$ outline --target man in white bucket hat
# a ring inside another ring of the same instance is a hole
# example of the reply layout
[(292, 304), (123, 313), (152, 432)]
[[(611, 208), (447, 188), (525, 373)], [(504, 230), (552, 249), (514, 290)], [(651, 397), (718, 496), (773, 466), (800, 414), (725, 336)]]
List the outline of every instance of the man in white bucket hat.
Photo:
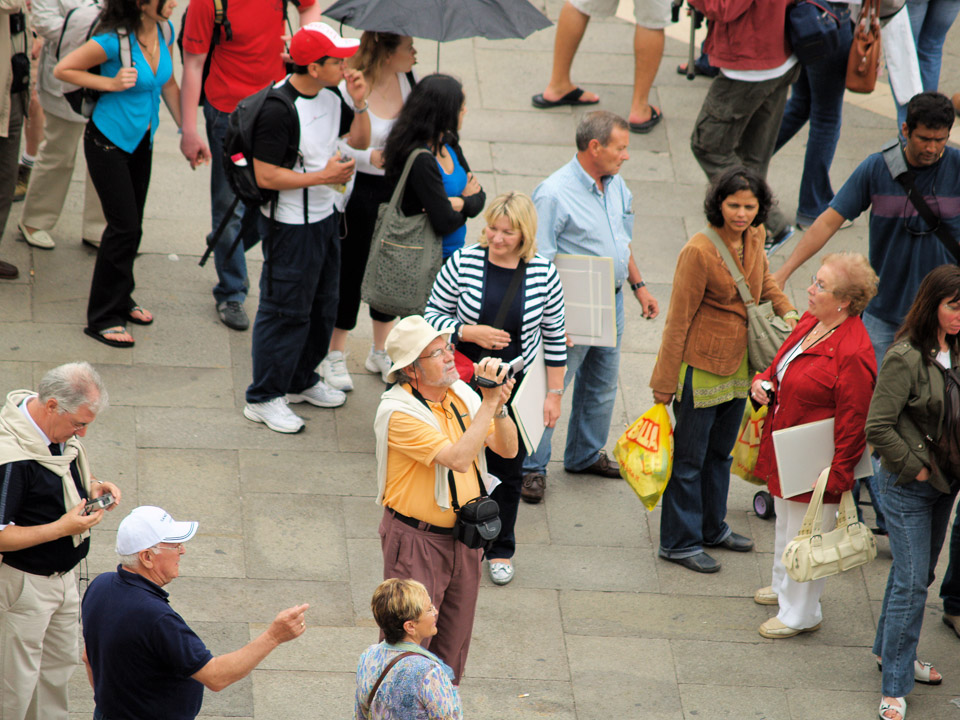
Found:
[(177, 577), (184, 546), (197, 532), (198, 522), (175, 521), (164, 509), (153, 506), (142, 506), (133, 510), (118, 526), (116, 548), (121, 560), (116, 572), (100, 574), (90, 585), (82, 601), (83, 632), (85, 644), (83, 657), (95, 696), (94, 720), (106, 720), (135, 717), (139, 720), (193, 720), (201, 709), (204, 686), (217, 692), (248, 675), (275, 647), (304, 633), (307, 603), (283, 610), (260, 636), (235, 652), (215, 657), (170, 605), (164, 586)]

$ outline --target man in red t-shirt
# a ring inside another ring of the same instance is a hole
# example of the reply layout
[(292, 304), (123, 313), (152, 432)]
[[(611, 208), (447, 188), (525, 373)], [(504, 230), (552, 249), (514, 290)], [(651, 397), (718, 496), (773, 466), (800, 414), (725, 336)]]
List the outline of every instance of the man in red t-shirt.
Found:
[[(234, 198), (223, 170), (222, 149), (228, 117), (240, 100), (285, 76), (285, 68), (282, 59), (284, 33), (283, 6), (288, 0), (231, 0), (225, 12), (232, 31), (231, 40), (226, 37), (225, 26), (221, 28), (220, 41), (213, 50), (209, 73), (204, 83), (202, 76), (205, 59), (210, 48), (214, 25), (214, 0), (191, 0), (183, 35), (183, 71), (181, 84), (182, 127), (181, 150), (193, 168), (209, 159), (211, 163), (211, 205), (212, 227), (208, 240), (219, 225)], [(247, 330), (249, 321), (243, 306), (248, 286), (243, 246), (230, 255), (229, 250), (237, 234), (244, 208), (240, 203), (213, 250), (218, 282), (213, 291), (220, 320), (233, 330)], [(320, 19), (321, 13), (315, 0), (294, 0), (299, 12), (301, 26)], [(209, 150), (195, 128), (202, 84), (205, 95), (204, 114)]]

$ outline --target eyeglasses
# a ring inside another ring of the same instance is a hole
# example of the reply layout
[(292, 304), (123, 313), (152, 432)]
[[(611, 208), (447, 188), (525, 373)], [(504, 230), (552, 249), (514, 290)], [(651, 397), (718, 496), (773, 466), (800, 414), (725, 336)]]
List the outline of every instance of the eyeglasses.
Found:
[(916, 211), (909, 198), (908, 194), (904, 209), (904, 229), (912, 236), (918, 237), (937, 232), (939, 230), (941, 222), (941, 215), (938, 201), (935, 191), (935, 184), (931, 189), (931, 195), (932, 201), (927, 203), (936, 216), (936, 222), (935, 226), (931, 228), (927, 222)]
[(822, 283), (815, 274), (811, 276), (811, 284), (815, 289), (818, 294), (825, 292), (832, 292), (822, 285)]
[(427, 354), (428, 355), (419, 356), (418, 359), (435, 359), (441, 357), (445, 353), (454, 354), (455, 350), (455, 346), (453, 343), (449, 343)]
[(178, 553), (182, 553), (184, 546), (181, 542), (173, 546), (159, 544), (150, 548), (155, 551), (166, 550), (176, 551)]

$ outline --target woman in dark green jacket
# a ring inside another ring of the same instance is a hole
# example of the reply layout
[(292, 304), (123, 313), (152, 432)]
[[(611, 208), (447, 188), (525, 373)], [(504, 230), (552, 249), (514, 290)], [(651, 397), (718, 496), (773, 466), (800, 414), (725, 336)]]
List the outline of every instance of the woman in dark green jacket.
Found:
[(960, 324), (960, 266), (946, 265), (934, 269), (922, 282), (912, 306), (882, 363), (866, 424), (866, 437), (880, 455), (881, 466), (877, 479), (893, 557), (873, 649), (882, 670), (882, 700), (878, 716), (885, 720), (906, 720), (906, 696), (912, 689), (915, 681), (938, 685), (943, 678), (930, 664), (918, 661), (916, 654), (927, 594), (946, 532), (957, 485), (956, 471), (939, 464), (932, 450), (945, 426), (945, 368), (957, 367)]

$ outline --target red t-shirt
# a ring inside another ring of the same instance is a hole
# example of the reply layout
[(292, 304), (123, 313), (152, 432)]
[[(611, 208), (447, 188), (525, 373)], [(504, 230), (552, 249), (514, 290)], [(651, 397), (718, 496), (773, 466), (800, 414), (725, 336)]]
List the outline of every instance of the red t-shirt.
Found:
[[(284, 49), (281, 37), (288, 32), (283, 23), (282, 0), (230, 0), (226, 14), (232, 28), (232, 40), (227, 41), (222, 27), (220, 41), (214, 50), (209, 73), (204, 88), (206, 99), (213, 107), (222, 112), (232, 112), (239, 101), (283, 77), (286, 72), (280, 56)], [(214, 24), (214, 0), (192, 0), (189, 5), (183, 39), (184, 52), (206, 56), (210, 46)], [(313, 6), (316, 0), (300, 0), (301, 7)], [(292, 2), (290, 12), (296, 10)]]

